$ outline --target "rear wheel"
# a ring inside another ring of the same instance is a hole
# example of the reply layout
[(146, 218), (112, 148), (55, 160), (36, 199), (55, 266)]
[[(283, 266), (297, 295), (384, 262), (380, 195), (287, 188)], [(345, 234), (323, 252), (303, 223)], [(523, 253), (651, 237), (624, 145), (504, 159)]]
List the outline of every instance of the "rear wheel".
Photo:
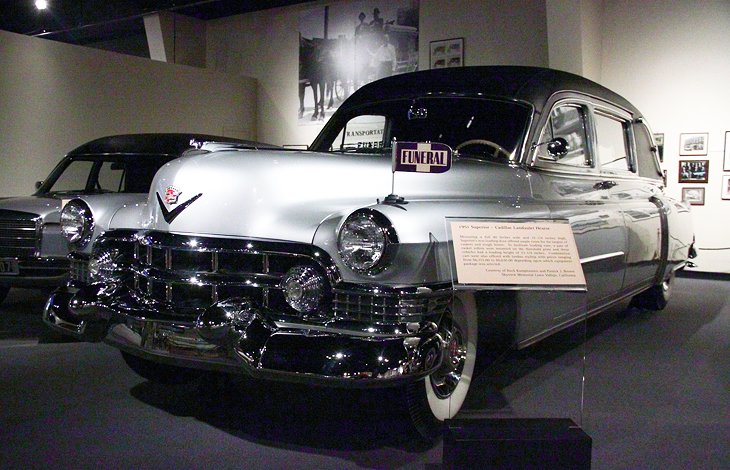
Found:
[(632, 300), (631, 305), (640, 308), (657, 311), (665, 308), (671, 295), (672, 287), (675, 275), (673, 271), (662, 283), (655, 285), (649, 289), (635, 296)]
[(427, 441), (433, 441), (441, 434), (444, 419), (453, 418), (461, 408), (467, 396), (475, 366), (477, 338), (477, 326), (476, 309), (473, 295), (465, 294), (456, 300), (451, 316), (443, 321), (441, 334), (445, 345), (443, 358), (441, 367), (423, 380), (406, 386), (406, 401), (410, 418), (418, 434)]
[(192, 369), (162, 364), (155, 362), (121, 351), (122, 356), (126, 364), (136, 373), (145, 379), (152, 382), (171, 385), (188, 383), (194, 380), (200, 376), (199, 372)]

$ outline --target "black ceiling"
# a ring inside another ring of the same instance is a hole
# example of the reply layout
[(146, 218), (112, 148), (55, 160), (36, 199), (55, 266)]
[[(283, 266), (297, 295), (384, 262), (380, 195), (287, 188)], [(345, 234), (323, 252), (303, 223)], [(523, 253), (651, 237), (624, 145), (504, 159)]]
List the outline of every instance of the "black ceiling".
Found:
[(307, 2), (307, 0), (276, 0), (262, 1), (240, 0), (163, 0), (159, 1), (143, 0), (48, 0), (49, 8), (43, 11), (38, 11), (35, 6), (35, 0), (0, 0), (0, 30), (43, 37), (69, 43), (82, 44), (111, 40), (132, 35), (142, 34), (144, 30), (142, 19), (143, 15), (161, 11), (170, 11), (204, 20), (208, 20), (255, 11)]

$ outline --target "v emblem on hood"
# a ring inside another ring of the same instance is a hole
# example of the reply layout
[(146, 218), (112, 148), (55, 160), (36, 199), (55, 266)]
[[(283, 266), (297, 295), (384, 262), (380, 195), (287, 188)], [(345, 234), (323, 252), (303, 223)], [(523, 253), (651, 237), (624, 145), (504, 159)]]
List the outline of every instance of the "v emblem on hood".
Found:
[(163, 217), (168, 224), (169, 224), (184, 210), (191, 204), (203, 195), (200, 193), (185, 202), (181, 204), (173, 210), (168, 210), (159, 194), (160, 193), (156, 193), (157, 200), (163, 215)]

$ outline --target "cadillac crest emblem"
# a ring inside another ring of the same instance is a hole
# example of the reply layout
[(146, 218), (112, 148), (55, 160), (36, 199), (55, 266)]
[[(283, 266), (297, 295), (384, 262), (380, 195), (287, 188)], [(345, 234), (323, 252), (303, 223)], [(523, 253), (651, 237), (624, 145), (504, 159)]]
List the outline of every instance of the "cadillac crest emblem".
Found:
[(173, 205), (177, 203), (179, 197), (182, 192), (172, 186), (168, 186), (165, 190), (164, 197), (165, 202), (169, 205)]

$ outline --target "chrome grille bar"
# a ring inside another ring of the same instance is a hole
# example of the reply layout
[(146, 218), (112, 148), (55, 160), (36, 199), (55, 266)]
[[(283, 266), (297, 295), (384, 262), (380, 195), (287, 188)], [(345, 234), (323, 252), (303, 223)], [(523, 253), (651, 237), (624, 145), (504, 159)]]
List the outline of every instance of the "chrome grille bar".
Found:
[(12, 257), (25, 258), (38, 256), (40, 249), (41, 224), (39, 219), (2, 219), (0, 222), (0, 257)]

